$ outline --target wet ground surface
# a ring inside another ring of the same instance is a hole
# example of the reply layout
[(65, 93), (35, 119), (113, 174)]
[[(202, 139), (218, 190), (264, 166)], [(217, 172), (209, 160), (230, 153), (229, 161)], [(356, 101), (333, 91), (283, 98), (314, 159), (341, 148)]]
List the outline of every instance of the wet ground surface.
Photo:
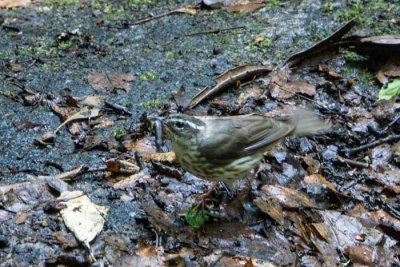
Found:
[[(400, 146), (396, 137), (373, 147), (355, 152), (347, 150), (400, 134), (398, 97), (390, 101), (377, 101), (380, 84), (373, 78), (380, 65), (371, 59), (346, 52), (324, 64), (340, 75), (340, 79), (315, 68), (295, 68), (290, 81), (307, 81), (316, 87), (314, 94), (303, 93), (287, 98), (268, 93), (271, 76), (265, 76), (240, 88), (232, 89), (188, 113), (223, 115), (244, 114), (256, 111), (279, 115), (298, 107), (311, 107), (332, 123), (332, 130), (325, 135), (312, 137), (290, 137), (267, 154), (248, 194), (245, 183), (238, 185), (239, 198), (232, 200), (221, 187), (205, 205), (211, 219), (198, 229), (191, 227), (183, 216), (196, 201), (195, 196), (208, 190), (212, 183), (198, 179), (167, 160), (146, 160), (156, 153), (154, 135), (144, 129), (143, 114), (158, 115), (181, 110), (196, 93), (206, 86), (212, 87), (216, 76), (238, 65), (279, 65), (292, 54), (300, 51), (328, 36), (349, 19), (355, 17), (361, 23), (352, 31), (370, 35), (398, 34), (400, 29), (398, 1), (355, 1), (349, 5), (344, 1), (275, 1), (256, 11), (244, 14), (198, 6), (195, 14), (175, 13), (135, 25), (141, 18), (165, 13), (194, 3), (187, 1), (164, 2), (152, 1), (140, 5), (133, 1), (57, 1), (49, 0), (14, 9), (0, 9), (0, 266), (58, 265), (100, 265), (133, 266), (140, 264), (180, 266), (263, 266), (267, 264), (312, 266), (359, 263), (387, 266), (399, 264), (398, 236), (400, 231), (399, 180)], [(52, 177), (83, 165), (86, 169), (67, 181), (68, 191), (81, 190), (97, 205), (110, 207), (104, 229), (91, 244), (91, 251), (96, 261), (91, 260), (88, 252), (67, 229), (58, 209), (49, 204), (62, 192), (58, 184), (53, 191), (48, 180), (40, 176)], [(65, 120), (85, 106), (100, 108), (100, 115), (82, 119), (62, 127), (52, 142), (42, 139), (43, 135), (54, 130)], [(108, 159), (126, 160), (142, 167), (138, 175), (130, 169), (124, 173), (119, 169), (113, 173), (104, 167)], [(356, 253), (360, 250), (374, 252), (375, 259), (366, 259)], [(98, 105), (82, 99), (94, 95)], [(298, 198), (284, 188), (299, 192)], [(104, 102), (121, 106), (112, 108)], [(168, 143), (161, 150), (168, 151)]]

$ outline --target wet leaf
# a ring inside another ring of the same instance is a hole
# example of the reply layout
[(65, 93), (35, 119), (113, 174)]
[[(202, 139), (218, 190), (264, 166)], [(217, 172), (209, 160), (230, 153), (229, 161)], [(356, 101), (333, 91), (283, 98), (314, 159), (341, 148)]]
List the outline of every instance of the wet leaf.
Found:
[(376, 77), (378, 81), (382, 84), (386, 84), (389, 80), (389, 78), (395, 78), (400, 77), (400, 66), (399, 66), (394, 62), (390, 62), (386, 64), (377, 72), (375, 77)]
[(298, 93), (303, 94), (310, 96), (314, 96), (316, 93), (316, 87), (308, 82), (302, 81), (286, 82), (282, 80), (278, 82), (275, 82), (271, 85), (270, 92), (271, 97), (278, 99), (286, 99), (290, 98), (294, 96)]
[(376, 211), (363, 213), (359, 218), (362, 223), (367, 226), (370, 227), (384, 226), (393, 230), (397, 232), (400, 232), (400, 220), (391, 215), (385, 211), (383, 210), (378, 210)]
[(88, 107), (83, 107), (77, 112), (67, 118), (54, 132), (55, 135), (64, 125), (65, 125), (72, 122), (80, 120), (93, 119), (99, 116), (100, 116), (100, 109), (96, 108), (89, 109)]
[(205, 222), (209, 220), (210, 216), (210, 213), (207, 211), (201, 208), (191, 208), (186, 212), (185, 217), (185, 219), (188, 224), (195, 228), (198, 228), (204, 225)]
[(148, 183), (150, 182), (152, 178), (148, 175), (142, 172), (139, 173), (135, 174), (134, 174), (127, 178), (121, 181), (120, 181), (113, 185), (113, 188), (119, 190), (125, 190), (134, 188), (137, 184), (138, 183)]
[(130, 256), (126, 256), (118, 260), (115, 266), (118, 267), (141, 266), (147, 267), (148, 266), (165, 266), (164, 261), (164, 252), (162, 247), (144, 246), (143, 247), (139, 247), (135, 252), (136, 255)]
[(89, 243), (102, 231), (109, 208), (110, 207), (100, 206), (95, 204), (85, 195), (80, 197), (71, 199), (65, 203), (67, 207), (60, 212), (65, 224), (70, 231), (75, 235), (75, 237), (89, 248)]
[(326, 210), (319, 213), (323, 216), (326, 227), (329, 231), (332, 231), (331, 236), (335, 236), (335, 246), (343, 251), (349, 246), (357, 245), (360, 235), (365, 235), (365, 239), (362, 244), (374, 246), (380, 243), (383, 237), (385, 237), (386, 241), (384, 245), (385, 250), (389, 251), (396, 242), (396, 241), (383, 234), (375, 229), (364, 227), (358, 219), (345, 215), (344, 215), (339, 212)]
[(107, 165), (107, 170), (114, 173), (120, 173), (121, 171), (128, 170), (136, 172), (139, 171), (139, 167), (135, 164), (125, 160), (111, 159), (109, 159), (105, 161), (106, 167)]
[(87, 97), (80, 98), (79, 101), (84, 105), (95, 107), (99, 107), (103, 104), (104, 100), (102, 96), (85, 96)]
[(14, 217), (13, 213), (0, 209), (0, 223), (8, 220), (13, 218)]
[(389, 100), (396, 96), (400, 94), (400, 79), (395, 79), (386, 86), (382, 87), (380, 91), (379, 90), (379, 95), (378, 99), (381, 100)]
[(325, 179), (322, 175), (316, 174), (314, 174), (312, 175), (307, 176), (304, 178), (304, 182), (308, 184), (320, 184), (324, 185), (328, 188), (334, 192), (336, 192), (335, 186), (330, 182)]
[(297, 208), (304, 207), (315, 208), (316, 206), (309, 198), (298, 191), (288, 188), (277, 185), (278, 186), (270, 185), (264, 185), (261, 190), (266, 195), (267, 199), (271, 199), (280, 203), (283, 207), (288, 208)]
[(127, 92), (129, 92), (131, 89), (129, 82), (133, 81), (136, 79), (135, 78), (132, 74), (126, 73), (104, 72), (106, 73), (93, 73), (88, 76), (88, 82), (92, 85), (95, 90), (114, 90), (121, 89)]
[(378, 246), (356, 245), (347, 247), (347, 253), (352, 263), (356, 266), (390, 266), (391, 264), (390, 260), (393, 256), (392, 253), (387, 254)]
[(25, 6), (31, 3), (31, 0), (0, 0), (0, 8), (16, 8)]
[(205, 100), (215, 95), (220, 93), (225, 90), (232, 87), (239, 86), (243, 83), (247, 81), (252, 80), (256, 77), (270, 72), (272, 68), (268, 67), (261, 67), (249, 65), (243, 65), (245, 66), (240, 66), (227, 71), (216, 78), (217, 84), (211, 89), (207, 87), (194, 96), (190, 102), (188, 108), (193, 108)]
[(260, 210), (268, 215), (278, 223), (282, 225), (284, 221), (284, 217), (283, 213), (282, 208), (279, 204), (271, 200), (269, 201), (265, 201), (261, 198), (257, 197), (257, 198), (253, 200), (254, 203)]

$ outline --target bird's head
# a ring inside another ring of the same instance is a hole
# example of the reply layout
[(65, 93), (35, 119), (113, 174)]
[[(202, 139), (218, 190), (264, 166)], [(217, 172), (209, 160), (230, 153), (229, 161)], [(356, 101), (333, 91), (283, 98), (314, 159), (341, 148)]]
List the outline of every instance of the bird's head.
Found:
[(171, 141), (181, 145), (188, 145), (192, 142), (196, 142), (197, 138), (205, 128), (205, 123), (201, 119), (191, 116), (183, 114), (173, 114), (161, 119), (162, 127), (166, 135)]

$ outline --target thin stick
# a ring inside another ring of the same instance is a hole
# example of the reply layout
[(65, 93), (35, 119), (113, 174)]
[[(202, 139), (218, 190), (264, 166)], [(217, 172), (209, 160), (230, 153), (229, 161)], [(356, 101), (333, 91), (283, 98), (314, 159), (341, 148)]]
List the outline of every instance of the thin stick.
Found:
[(396, 134), (398, 135), (391, 135), (385, 138), (378, 140), (377, 140), (374, 142), (370, 143), (354, 148), (344, 148), (339, 151), (347, 155), (351, 155), (368, 149), (379, 145), (385, 143), (398, 140), (400, 139), (400, 134)]

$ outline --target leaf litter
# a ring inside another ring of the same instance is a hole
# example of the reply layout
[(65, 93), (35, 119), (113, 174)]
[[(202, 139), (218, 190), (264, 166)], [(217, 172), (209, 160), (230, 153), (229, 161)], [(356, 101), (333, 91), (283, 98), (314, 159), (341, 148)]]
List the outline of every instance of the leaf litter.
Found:
[[(272, 116), (295, 110), (298, 103), (304, 101), (315, 106), (325, 116), (329, 116), (336, 128), (324, 137), (292, 138), (284, 141), (280, 148), (283, 152), (266, 153), (261, 169), (249, 183), (250, 189), (246, 191), (239, 185), (237, 199), (241, 200), (240, 209), (234, 209), (237, 205), (222, 188), (218, 188), (206, 202), (199, 216), (190, 212), (196, 204), (195, 195), (203, 193), (209, 184), (186, 173), (178, 166), (167, 142), (158, 144), (148, 132), (143, 122), (136, 128), (124, 127), (125, 133), (118, 140), (99, 134), (99, 129), (112, 127), (133, 114), (121, 105), (103, 101), (104, 96), (53, 98), (41, 93), (25, 92), (13, 99), (30, 106), (50, 105), (62, 122), (55, 132), (60, 132), (65, 125), (71, 138), (79, 153), (90, 153), (90, 149), (103, 149), (110, 153), (99, 160), (103, 166), (79, 166), (59, 174), (43, 172), (26, 183), (0, 186), (0, 221), (19, 228), (34, 222), (34, 227), (47, 230), (46, 223), (56, 229), (54, 244), (62, 246), (63, 255), (56, 259), (48, 256), (45, 261), (62, 263), (68, 260), (75, 263), (88, 263), (87, 255), (81, 252), (78, 244), (69, 231), (88, 248), (92, 241), (90, 259), (104, 261), (101, 256), (106, 254), (108, 261), (117, 266), (142, 265), (189, 266), (203, 264), (222, 266), (269, 266), (294, 264), (320, 266), (332, 266), (346, 263), (385, 266), (397, 263), (399, 220), (396, 196), (399, 184), (395, 159), (397, 151), (392, 144), (398, 140), (395, 99), (384, 112), (370, 112), (379, 95), (365, 96), (352, 79), (330, 67), (331, 62), (320, 63), (334, 54), (340, 56), (339, 48), (348, 48), (371, 57), (381, 50), (399, 51), (396, 36), (358, 37), (342, 38), (354, 26), (352, 20), (334, 34), (308, 49), (291, 57), (279, 68), (246, 66), (232, 69), (217, 78), (215, 87), (200, 94), (189, 104), (192, 114), (246, 114), (250, 112), (264, 112)], [(88, 75), (88, 82), (94, 90), (117, 95), (119, 90), (130, 92), (134, 76), (123, 72), (99, 72)], [(70, 191), (94, 173), (100, 173), (106, 187), (98, 186), (100, 180), (91, 180), (93, 192)], [(242, 95), (233, 104), (222, 96), (222, 91), (241, 86)], [(50, 222), (35, 222), (37, 216), (47, 219), (61, 216), (68, 227)], [(110, 229), (103, 229), (109, 212), (124, 214), (110, 222)], [(180, 108), (177, 103), (171, 103), (157, 115), (162, 115)], [(101, 195), (106, 206), (95, 205), (89, 195)], [(382, 71), (386, 79), (396, 78), (394, 69)], [(217, 95), (224, 99), (216, 99), (205, 108), (199, 104)], [(239, 7), (234, 5), (231, 10), (244, 11), (251, 6), (241, 3)], [(297, 71), (304, 67), (307, 74), (304, 80)], [(356, 96), (343, 99), (342, 90)], [(48, 149), (47, 139), (41, 139), (42, 149)], [(254, 92), (246, 92), (249, 87), (257, 88)], [(193, 9), (182, 11), (194, 15)], [(77, 254), (68, 255), (72, 247)], [(323, 203), (318, 201), (317, 196), (325, 198)], [(127, 234), (117, 230), (121, 225)], [(354, 212), (355, 207), (363, 212)]]

